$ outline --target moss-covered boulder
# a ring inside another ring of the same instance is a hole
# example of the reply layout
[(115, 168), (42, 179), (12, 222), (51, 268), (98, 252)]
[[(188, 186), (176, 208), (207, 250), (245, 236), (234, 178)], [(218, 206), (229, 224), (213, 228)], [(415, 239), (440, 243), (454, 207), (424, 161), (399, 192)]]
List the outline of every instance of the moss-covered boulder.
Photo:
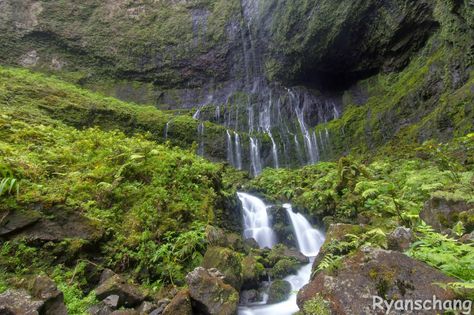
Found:
[(289, 248), (282, 244), (278, 244), (272, 248), (269, 252), (266, 252), (266, 256), (267, 266), (271, 267), (283, 259), (291, 259), (298, 262), (302, 264), (309, 262), (309, 259), (297, 250), (293, 248)]
[(439, 232), (443, 232), (451, 228), (462, 219), (464, 219), (468, 225), (471, 225), (473, 220), (469, 213), (474, 210), (474, 204), (469, 203), (465, 200), (454, 197), (448, 195), (444, 196), (435, 195), (425, 203), (424, 207), (420, 214), (420, 218)]
[(227, 248), (213, 246), (208, 248), (205, 254), (203, 259), (202, 266), (207, 269), (215, 268), (220, 271), (224, 276), (224, 282), (230, 285), (239, 291), (242, 285), (242, 267), (240, 254), (228, 248)]
[(250, 255), (242, 258), (242, 289), (246, 290), (255, 289), (259, 287), (261, 279), (265, 273), (265, 269), (263, 265), (259, 262), (255, 256)]
[(269, 272), (272, 278), (279, 279), (281, 279), (287, 276), (292, 274), (296, 274), (299, 266), (301, 265), (299, 262), (294, 259), (289, 258), (285, 258), (280, 260), (271, 268)]
[(271, 283), (268, 294), (268, 304), (273, 304), (278, 303), (284, 301), (288, 298), (291, 293), (292, 286), (291, 285), (288, 281), (282, 280), (277, 280)]
[[(439, 284), (455, 282), (454, 278), (448, 276), (422, 262), (413, 259), (399, 252), (377, 249), (365, 248), (348, 257), (344, 258), (335, 275), (325, 271), (318, 272), (313, 280), (299, 292), (297, 301), (300, 308), (304, 309), (306, 303), (318, 296), (329, 302), (331, 311), (338, 314), (355, 314), (363, 310), (365, 314), (378, 314), (377, 312), (386, 310), (375, 310), (371, 308), (373, 296), (378, 296), (387, 300), (409, 299), (414, 300), (431, 300), (434, 294), (439, 300), (450, 300), (456, 297), (452, 291), (443, 289)], [(364, 294), (354, 294), (355, 291)]]
[(201, 267), (199, 267), (187, 275), (186, 279), (189, 289), (189, 293), (193, 301), (193, 307), (197, 313), (227, 315), (235, 315), (237, 311), (237, 307), (239, 299), (239, 293), (231, 286), (223, 282), (221, 278), (205, 269)]
[(193, 315), (192, 305), (191, 302), (191, 298), (188, 290), (182, 290), (176, 295), (166, 307), (163, 312), (162, 315), (172, 315), (176, 314), (189, 315)]

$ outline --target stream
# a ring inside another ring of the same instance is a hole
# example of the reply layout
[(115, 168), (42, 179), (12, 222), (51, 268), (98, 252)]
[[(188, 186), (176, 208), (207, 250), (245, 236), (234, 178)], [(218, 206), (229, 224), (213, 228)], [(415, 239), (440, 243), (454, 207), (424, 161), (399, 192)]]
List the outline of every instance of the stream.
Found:
[[(299, 311), (297, 304), (297, 292), (310, 281), (312, 266), (315, 257), (318, 253), (324, 241), (324, 234), (317, 229), (313, 228), (309, 222), (302, 214), (294, 212), (290, 203), (282, 205), (286, 209), (294, 230), (300, 252), (310, 258), (310, 263), (300, 268), (296, 275), (291, 275), (283, 279), (290, 283), (292, 287), (292, 293), (288, 299), (280, 303), (268, 305), (263, 302), (246, 306), (239, 306), (238, 315), (291, 315)], [(260, 199), (254, 196), (244, 193), (238, 193), (238, 196), (242, 203), (243, 207), (244, 238), (254, 238), (261, 248), (267, 247), (272, 248), (277, 242), (276, 237), (271, 225), (267, 210), (268, 206)]]

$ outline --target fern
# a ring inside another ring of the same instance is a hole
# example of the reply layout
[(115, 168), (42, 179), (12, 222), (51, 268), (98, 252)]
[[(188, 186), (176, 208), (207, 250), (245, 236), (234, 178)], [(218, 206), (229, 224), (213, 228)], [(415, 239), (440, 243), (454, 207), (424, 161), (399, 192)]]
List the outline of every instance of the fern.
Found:
[(7, 194), (12, 194), (14, 193), (19, 194), (19, 181), (15, 178), (11, 169), (4, 165), (0, 164), (0, 196)]

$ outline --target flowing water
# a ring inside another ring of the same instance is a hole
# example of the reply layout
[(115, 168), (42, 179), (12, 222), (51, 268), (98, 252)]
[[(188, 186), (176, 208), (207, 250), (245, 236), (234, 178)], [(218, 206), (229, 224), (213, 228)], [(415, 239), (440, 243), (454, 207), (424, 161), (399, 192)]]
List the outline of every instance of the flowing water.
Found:
[[(292, 293), (288, 299), (280, 303), (270, 305), (266, 305), (262, 302), (252, 305), (239, 307), (238, 315), (291, 315), (299, 311), (297, 304), (297, 292), (306, 284), (310, 281), (312, 266), (315, 257), (318, 253), (324, 241), (324, 235), (310, 224), (303, 215), (294, 212), (290, 204), (285, 204), (284, 206), (292, 223), (300, 251), (310, 258), (310, 263), (302, 267), (296, 275), (291, 275), (283, 279), (290, 283), (292, 287)], [(276, 244), (275, 234), (271, 227), (271, 223), (268, 217), (267, 207), (261, 199), (244, 193), (237, 193), (244, 207), (244, 238), (255, 238), (261, 247), (270, 247)]]
[(242, 203), (243, 208), (244, 234), (244, 238), (251, 238), (255, 239), (261, 248), (269, 247), (270, 248), (276, 244), (276, 237), (274, 231), (272, 230), (267, 211), (267, 207), (261, 199), (245, 193), (238, 193), (238, 196)]

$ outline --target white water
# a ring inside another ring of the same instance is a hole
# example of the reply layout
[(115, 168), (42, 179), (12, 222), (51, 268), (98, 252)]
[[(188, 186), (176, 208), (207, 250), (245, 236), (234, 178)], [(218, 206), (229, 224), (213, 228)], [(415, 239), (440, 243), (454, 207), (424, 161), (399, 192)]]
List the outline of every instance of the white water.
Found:
[(315, 230), (302, 214), (294, 212), (290, 204), (286, 204), (282, 206), (285, 207), (292, 223), (297, 240), (299, 249), (301, 253), (308, 257), (313, 257), (317, 255), (324, 241), (324, 237), (322, 233), (316, 229)]
[[(292, 287), (292, 292), (290, 296), (287, 300), (277, 304), (267, 305), (262, 302), (249, 306), (245, 306), (239, 307), (238, 315), (292, 315), (300, 310), (297, 305), (297, 292), (306, 284), (310, 281), (312, 266), (315, 257), (318, 253), (320, 248), (324, 242), (324, 235), (320, 232), (312, 227), (310, 223), (300, 214), (294, 213), (290, 204), (283, 205), (287, 210), (289, 216), (293, 225), (298, 244), (301, 252), (310, 258), (310, 263), (302, 267), (296, 275), (291, 275), (283, 279), (290, 283)], [(268, 219), (261, 221), (266, 223), (266, 231), (270, 230), (272, 235), (274, 235), (269, 223), (265, 205), (262, 200), (248, 194), (238, 193), (239, 197), (244, 205), (244, 228), (246, 232), (250, 222), (248, 222), (246, 218), (249, 205), (255, 209), (259, 208), (258, 212), (263, 214)], [(251, 237), (252, 233), (244, 232), (244, 237)], [(258, 240), (257, 241), (262, 248), (262, 246)]]
[(244, 236), (246, 239), (251, 238), (255, 239), (261, 248), (269, 247), (270, 248), (276, 244), (276, 237), (274, 232), (271, 227), (267, 211), (267, 207), (262, 200), (254, 196), (244, 193), (238, 193), (238, 196), (242, 203), (243, 208), (244, 230)]
[(260, 148), (258, 139), (254, 137), (250, 137), (250, 153), (251, 167), (252, 175), (257, 176), (261, 173), (262, 169), (262, 165), (260, 157)]
[(235, 167), (239, 170), (243, 169), (242, 168), (242, 148), (239, 134), (237, 133), (235, 133)]

